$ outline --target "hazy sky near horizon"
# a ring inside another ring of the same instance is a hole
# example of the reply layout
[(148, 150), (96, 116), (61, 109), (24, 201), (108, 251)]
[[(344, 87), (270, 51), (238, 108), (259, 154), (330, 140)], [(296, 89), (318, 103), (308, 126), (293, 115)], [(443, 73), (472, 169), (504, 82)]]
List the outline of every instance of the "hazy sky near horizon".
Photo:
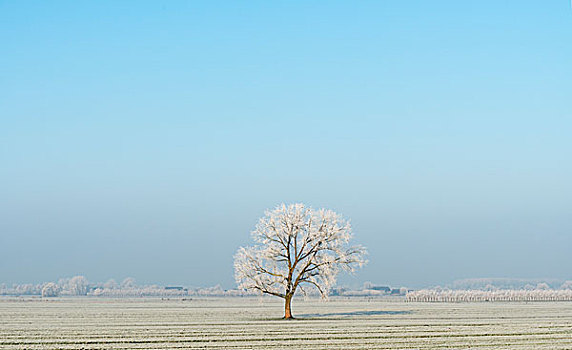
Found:
[(570, 1), (411, 1), (121, 1), (0, 1), (0, 283), (43, 282), (80, 274), (95, 282), (131, 276), (143, 283), (234, 286), (232, 260), (237, 247), (251, 244), (250, 232), (266, 208), (293, 202), (334, 209), (352, 220), (356, 242), (369, 247), (369, 264), (353, 277), (343, 277), (341, 283), (358, 285), (365, 281), (414, 287), (440, 284), (467, 277), (572, 278), (572, 17)]

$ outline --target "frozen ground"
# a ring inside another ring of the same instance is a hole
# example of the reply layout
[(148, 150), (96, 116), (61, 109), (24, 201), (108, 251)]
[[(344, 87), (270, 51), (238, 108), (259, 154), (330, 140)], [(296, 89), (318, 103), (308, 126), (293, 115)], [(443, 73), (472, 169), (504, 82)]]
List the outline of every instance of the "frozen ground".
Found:
[(13, 299), (0, 299), (0, 349), (281, 349), (476, 349), (572, 349), (572, 302), (492, 303), (410, 303), (373, 299), (333, 299), (327, 302), (295, 300), (293, 304), (295, 321), (280, 320), (283, 310), (279, 299), (238, 298), (181, 300), (68, 298), (64, 299)]

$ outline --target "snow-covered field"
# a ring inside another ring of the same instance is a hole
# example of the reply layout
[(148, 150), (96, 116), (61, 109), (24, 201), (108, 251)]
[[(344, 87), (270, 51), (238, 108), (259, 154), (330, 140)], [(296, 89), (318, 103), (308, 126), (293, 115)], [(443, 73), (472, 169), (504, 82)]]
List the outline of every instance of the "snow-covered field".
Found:
[(296, 320), (286, 321), (278, 319), (283, 315), (283, 306), (279, 299), (235, 298), (181, 300), (68, 298), (60, 299), (12, 299), (0, 299), (0, 349), (280, 349), (437, 349), (441, 348), (462, 349), (572, 349), (572, 302), (490, 303), (413, 303), (376, 299), (334, 299), (327, 301), (294, 299), (293, 309)]

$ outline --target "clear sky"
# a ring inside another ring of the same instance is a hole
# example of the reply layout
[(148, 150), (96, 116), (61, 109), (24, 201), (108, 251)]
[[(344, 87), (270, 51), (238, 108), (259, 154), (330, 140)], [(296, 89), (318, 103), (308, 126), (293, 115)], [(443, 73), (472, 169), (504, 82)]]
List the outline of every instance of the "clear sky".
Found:
[(238, 246), (251, 244), (250, 232), (265, 209), (293, 201), (334, 209), (352, 220), (356, 242), (368, 246), (370, 263), (354, 277), (344, 277), (341, 282), (356, 285), (365, 281), (414, 287), (439, 284), (466, 277), (572, 278), (572, 12), (569, 0), (387, 1), (0, 1), (0, 283), (40, 282), (80, 274), (95, 282), (132, 276), (140, 283), (234, 286), (232, 260)]

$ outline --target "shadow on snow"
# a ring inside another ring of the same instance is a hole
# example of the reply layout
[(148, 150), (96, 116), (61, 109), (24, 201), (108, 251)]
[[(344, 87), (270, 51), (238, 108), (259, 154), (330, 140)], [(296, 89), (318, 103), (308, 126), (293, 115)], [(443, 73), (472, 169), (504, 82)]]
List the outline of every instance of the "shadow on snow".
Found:
[(303, 314), (295, 315), (295, 317), (306, 318), (313, 318), (343, 316), (351, 317), (352, 316), (367, 316), (390, 315), (401, 315), (410, 314), (412, 311), (355, 311), (351, 312), (327, 313)]

